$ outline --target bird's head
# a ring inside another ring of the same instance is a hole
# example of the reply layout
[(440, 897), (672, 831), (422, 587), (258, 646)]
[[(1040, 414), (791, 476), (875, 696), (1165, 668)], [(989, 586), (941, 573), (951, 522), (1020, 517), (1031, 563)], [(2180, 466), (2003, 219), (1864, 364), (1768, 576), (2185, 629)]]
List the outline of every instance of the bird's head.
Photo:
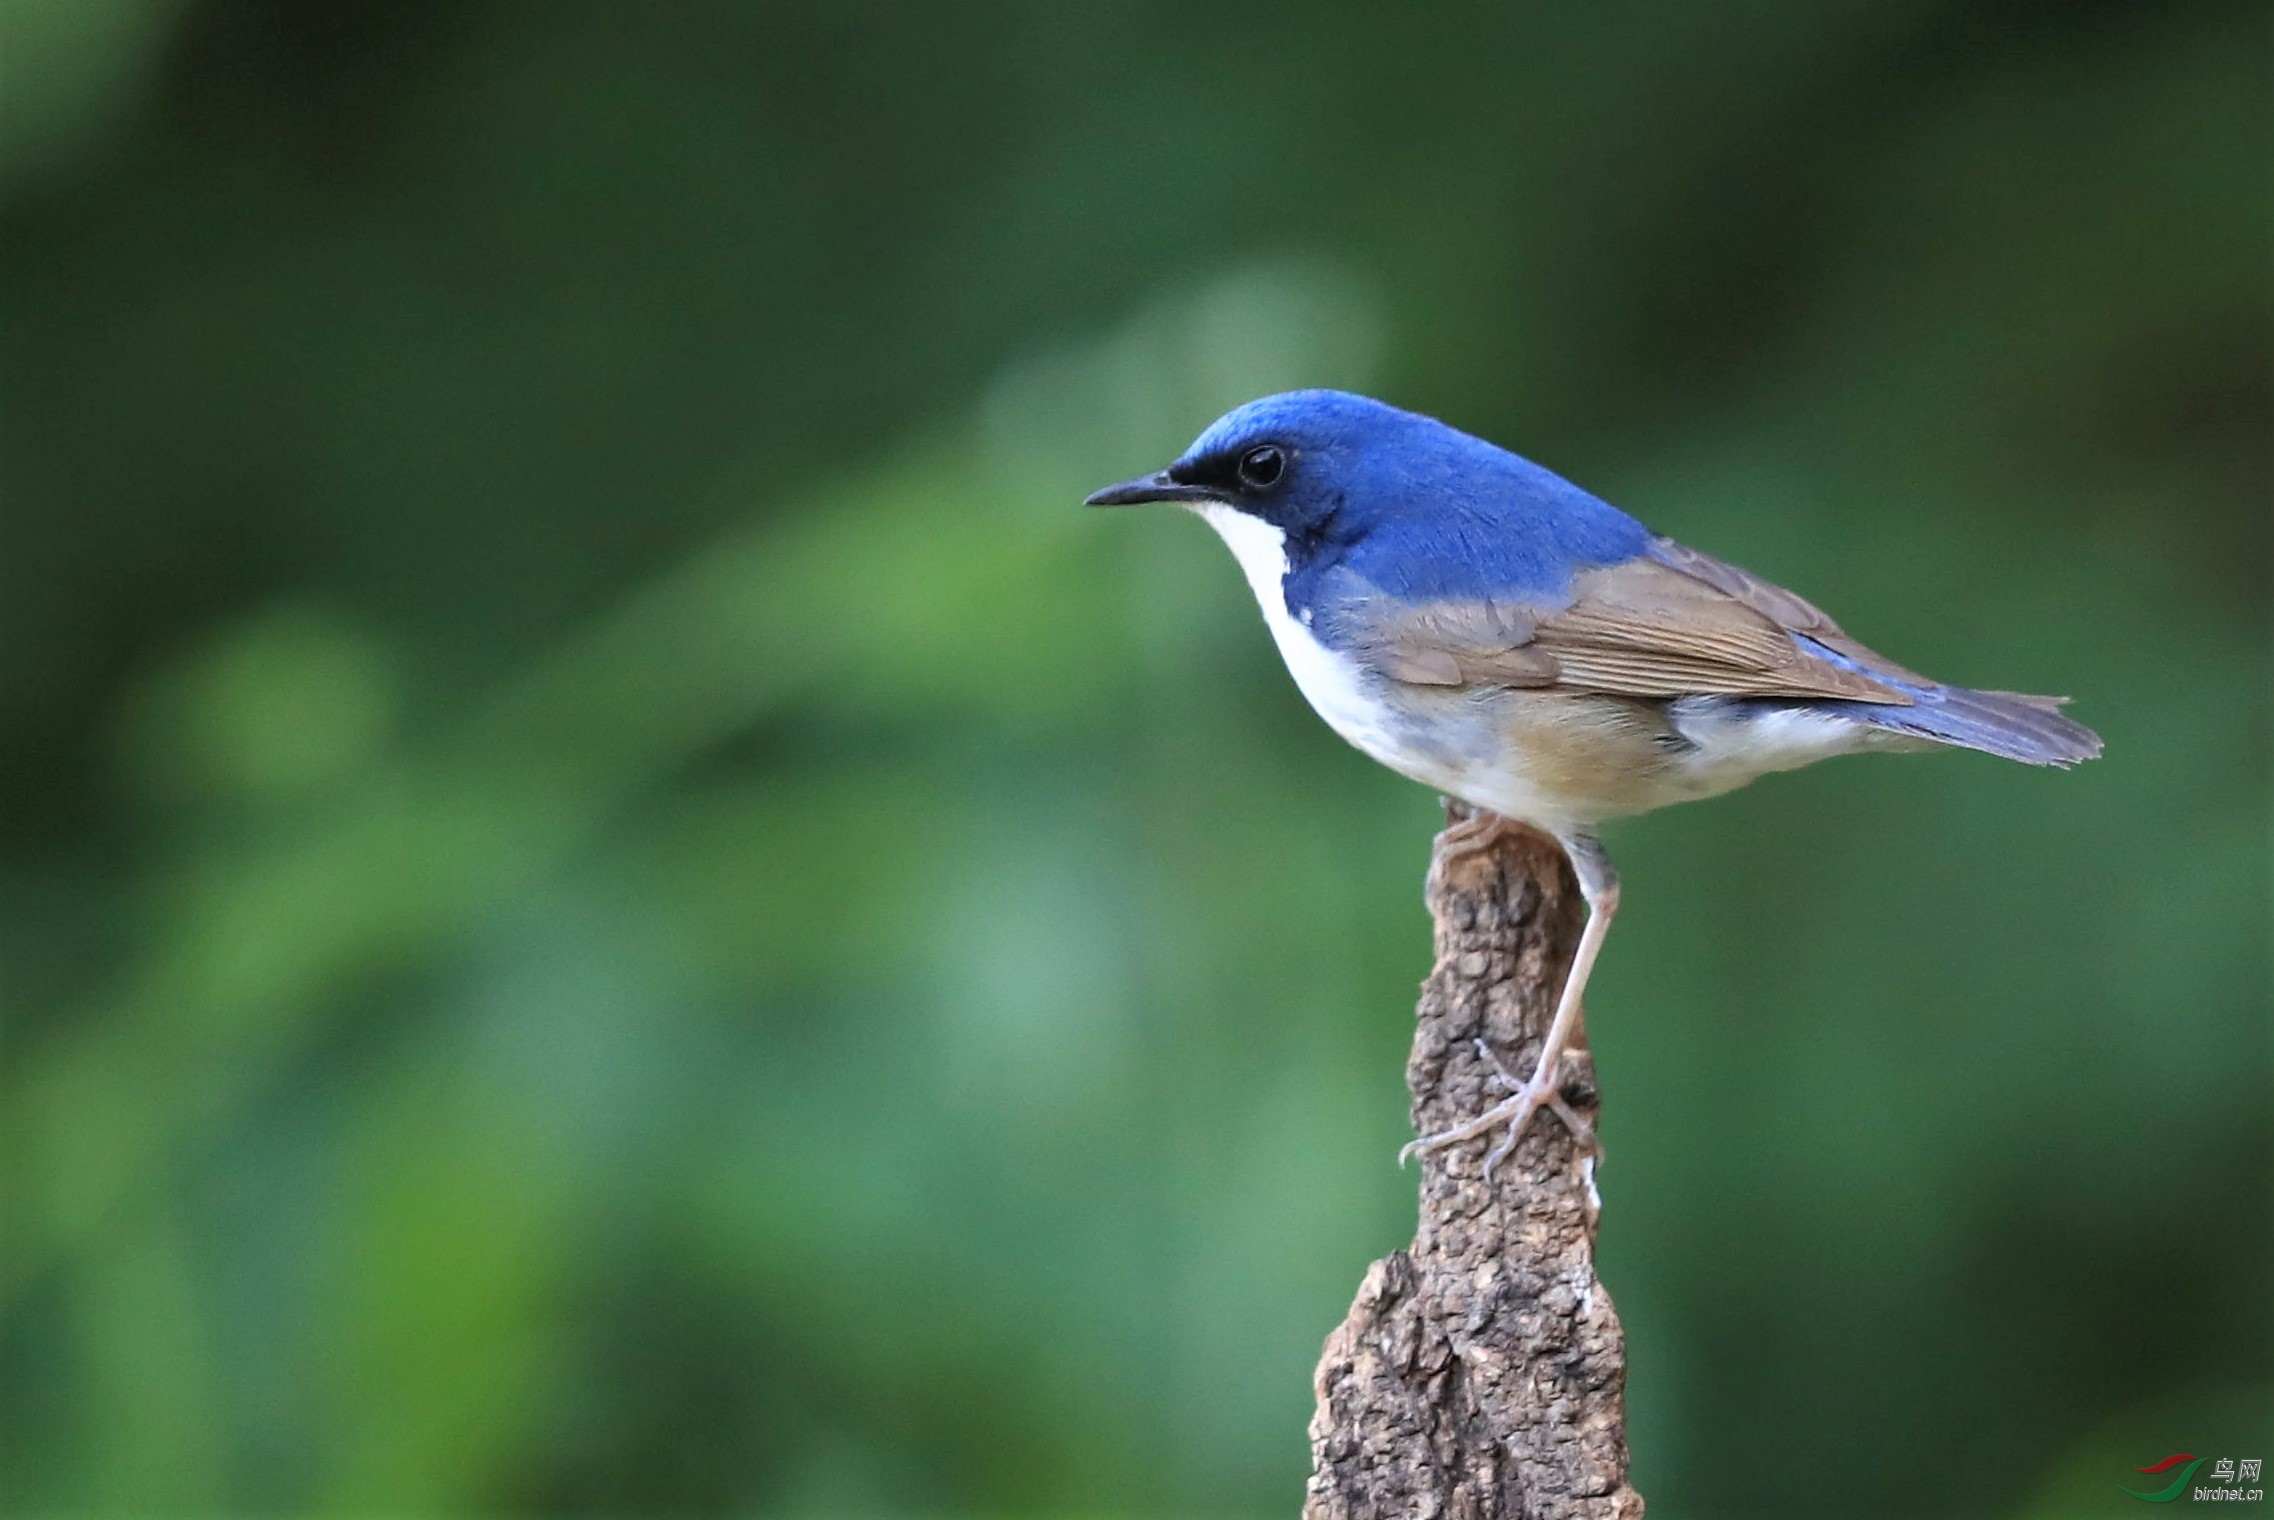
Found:
[(1579, 565), (1610, 562), (1640, 552), (1647, 532), (1634, 520), (1536, 464), (1432, 418), (1352, 393), (1303, 389), (1264, 397), (1224, 414), (1167, 468), (1096, 492), (1086, 500), (1097, 507), (1161, 501), (1186, 504), (1208, 519), (1244, 559), (1275, 562), (1298, 576), (1344, 566), (1374, 587), (1404, 597), (1475, 595), (1559, 589)]
[(1359, 395), (1331, 390), (1303, 390), (1267, 396), (1234, 409), (1209, 426), (1179, 458), (1160, 471), (1100, 490), (1087, 498), (1088, 505), (1113, 506), (1162, 501), (1235, 511), (1271, 524), (1291, 539), (1350, 541), (1402, 507), (1425, 508), (1429, 498), (1410, 489), (1414, 467), (1442, 453), (1450, 440), (1481, 446), (1437, 421)]

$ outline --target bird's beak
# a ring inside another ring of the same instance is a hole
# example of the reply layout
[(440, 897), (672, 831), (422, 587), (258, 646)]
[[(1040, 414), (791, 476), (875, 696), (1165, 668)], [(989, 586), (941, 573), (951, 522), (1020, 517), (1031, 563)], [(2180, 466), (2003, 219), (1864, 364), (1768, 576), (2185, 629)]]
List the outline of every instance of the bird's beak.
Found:
[(1099, 490), (1085, 498), (1085, 506), (1115, 506), (1164, 501), (1190, 502), (1214, 499), (1214, 493), (1203, 487), (1174, 480), (1166, 469)]

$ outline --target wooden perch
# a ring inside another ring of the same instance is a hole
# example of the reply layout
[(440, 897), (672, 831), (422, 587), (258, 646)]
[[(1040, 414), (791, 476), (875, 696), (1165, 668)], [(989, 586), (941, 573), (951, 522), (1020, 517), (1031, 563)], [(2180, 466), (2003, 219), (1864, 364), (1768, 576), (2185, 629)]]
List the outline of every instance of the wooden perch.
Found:
[[(1488, 1182), (1481, 1176), (1491, 1136), (1421, 1157), (1419, 1222), (1413, 1245), (1373, 1264), (1345, 1321), (1329, 1336), (1318, 1370), (1305, 1520), (1566, 1520), (1639, 1520), (1644, 1503), (1627, 1481), (1624, 1332), (1592, 1263), (1598, 1211), (1593, 1161), (1554, 1114), (1540, 1113)], [(1430, 1134), (1483, 1111), (1508, 1090), (1478, 1042), (1510, 1073), (1527, 1074), (1537, 1057), (1584, 919), (1584, 902), (1559, 845), (1513, 825), (1488, 847), (1434, 860), (1429, 888), (1437, 961), (1422, 991), (1408, 1076), (1417, 1133)], [(1592, 1059), (1577, 1048), (1565, 1061), (1561, 1094), (1583, 1118), (1598, 1116)], [(1465, 805), (1447, 804), (1450, 819), (1467, 816)]]

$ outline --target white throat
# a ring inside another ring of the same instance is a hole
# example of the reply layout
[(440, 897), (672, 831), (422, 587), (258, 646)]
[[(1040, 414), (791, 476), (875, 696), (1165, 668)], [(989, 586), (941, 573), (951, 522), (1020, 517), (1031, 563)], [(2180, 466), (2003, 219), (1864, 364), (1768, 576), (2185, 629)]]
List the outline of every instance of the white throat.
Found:
[[(1284, 578), (1288, 567), (1284, 550), (1285, 534), (1280, 528), (1219, 502), (1200, 502), (1193, 508), (1219, 535), (1236, 557), (1268, 621), (1288, 618), (1284, 592)], [(1277, 634), (1277, 621), (1273, 621), (1273, 632)]]
[(1220, 535), (1243, 569), (1286, 665), (1306, 700), (1344, 739), (1379, 761), (1401, 770), (1390, 710), (1366, 689), (1361, 669), (1353, 660), (1322, 645), (1304, 621), (1289, 612), (1284, 586), (1287, 564), (1282, 529), (1221, 503), (1201, 502), (1193, 508)]

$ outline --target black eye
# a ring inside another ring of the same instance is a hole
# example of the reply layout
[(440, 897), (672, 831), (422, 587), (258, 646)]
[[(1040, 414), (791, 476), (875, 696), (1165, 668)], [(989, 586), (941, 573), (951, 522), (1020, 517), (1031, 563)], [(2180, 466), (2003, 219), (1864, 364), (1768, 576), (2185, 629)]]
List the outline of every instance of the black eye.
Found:
[(1249, 449), (1239, 459), (1237, 469), (1241, 484), (1252, 489), (1265, 489), (1275, 484), (1282, 478), (1286, 465), (1286, 453), (1278, 445), (1264, 444)]

